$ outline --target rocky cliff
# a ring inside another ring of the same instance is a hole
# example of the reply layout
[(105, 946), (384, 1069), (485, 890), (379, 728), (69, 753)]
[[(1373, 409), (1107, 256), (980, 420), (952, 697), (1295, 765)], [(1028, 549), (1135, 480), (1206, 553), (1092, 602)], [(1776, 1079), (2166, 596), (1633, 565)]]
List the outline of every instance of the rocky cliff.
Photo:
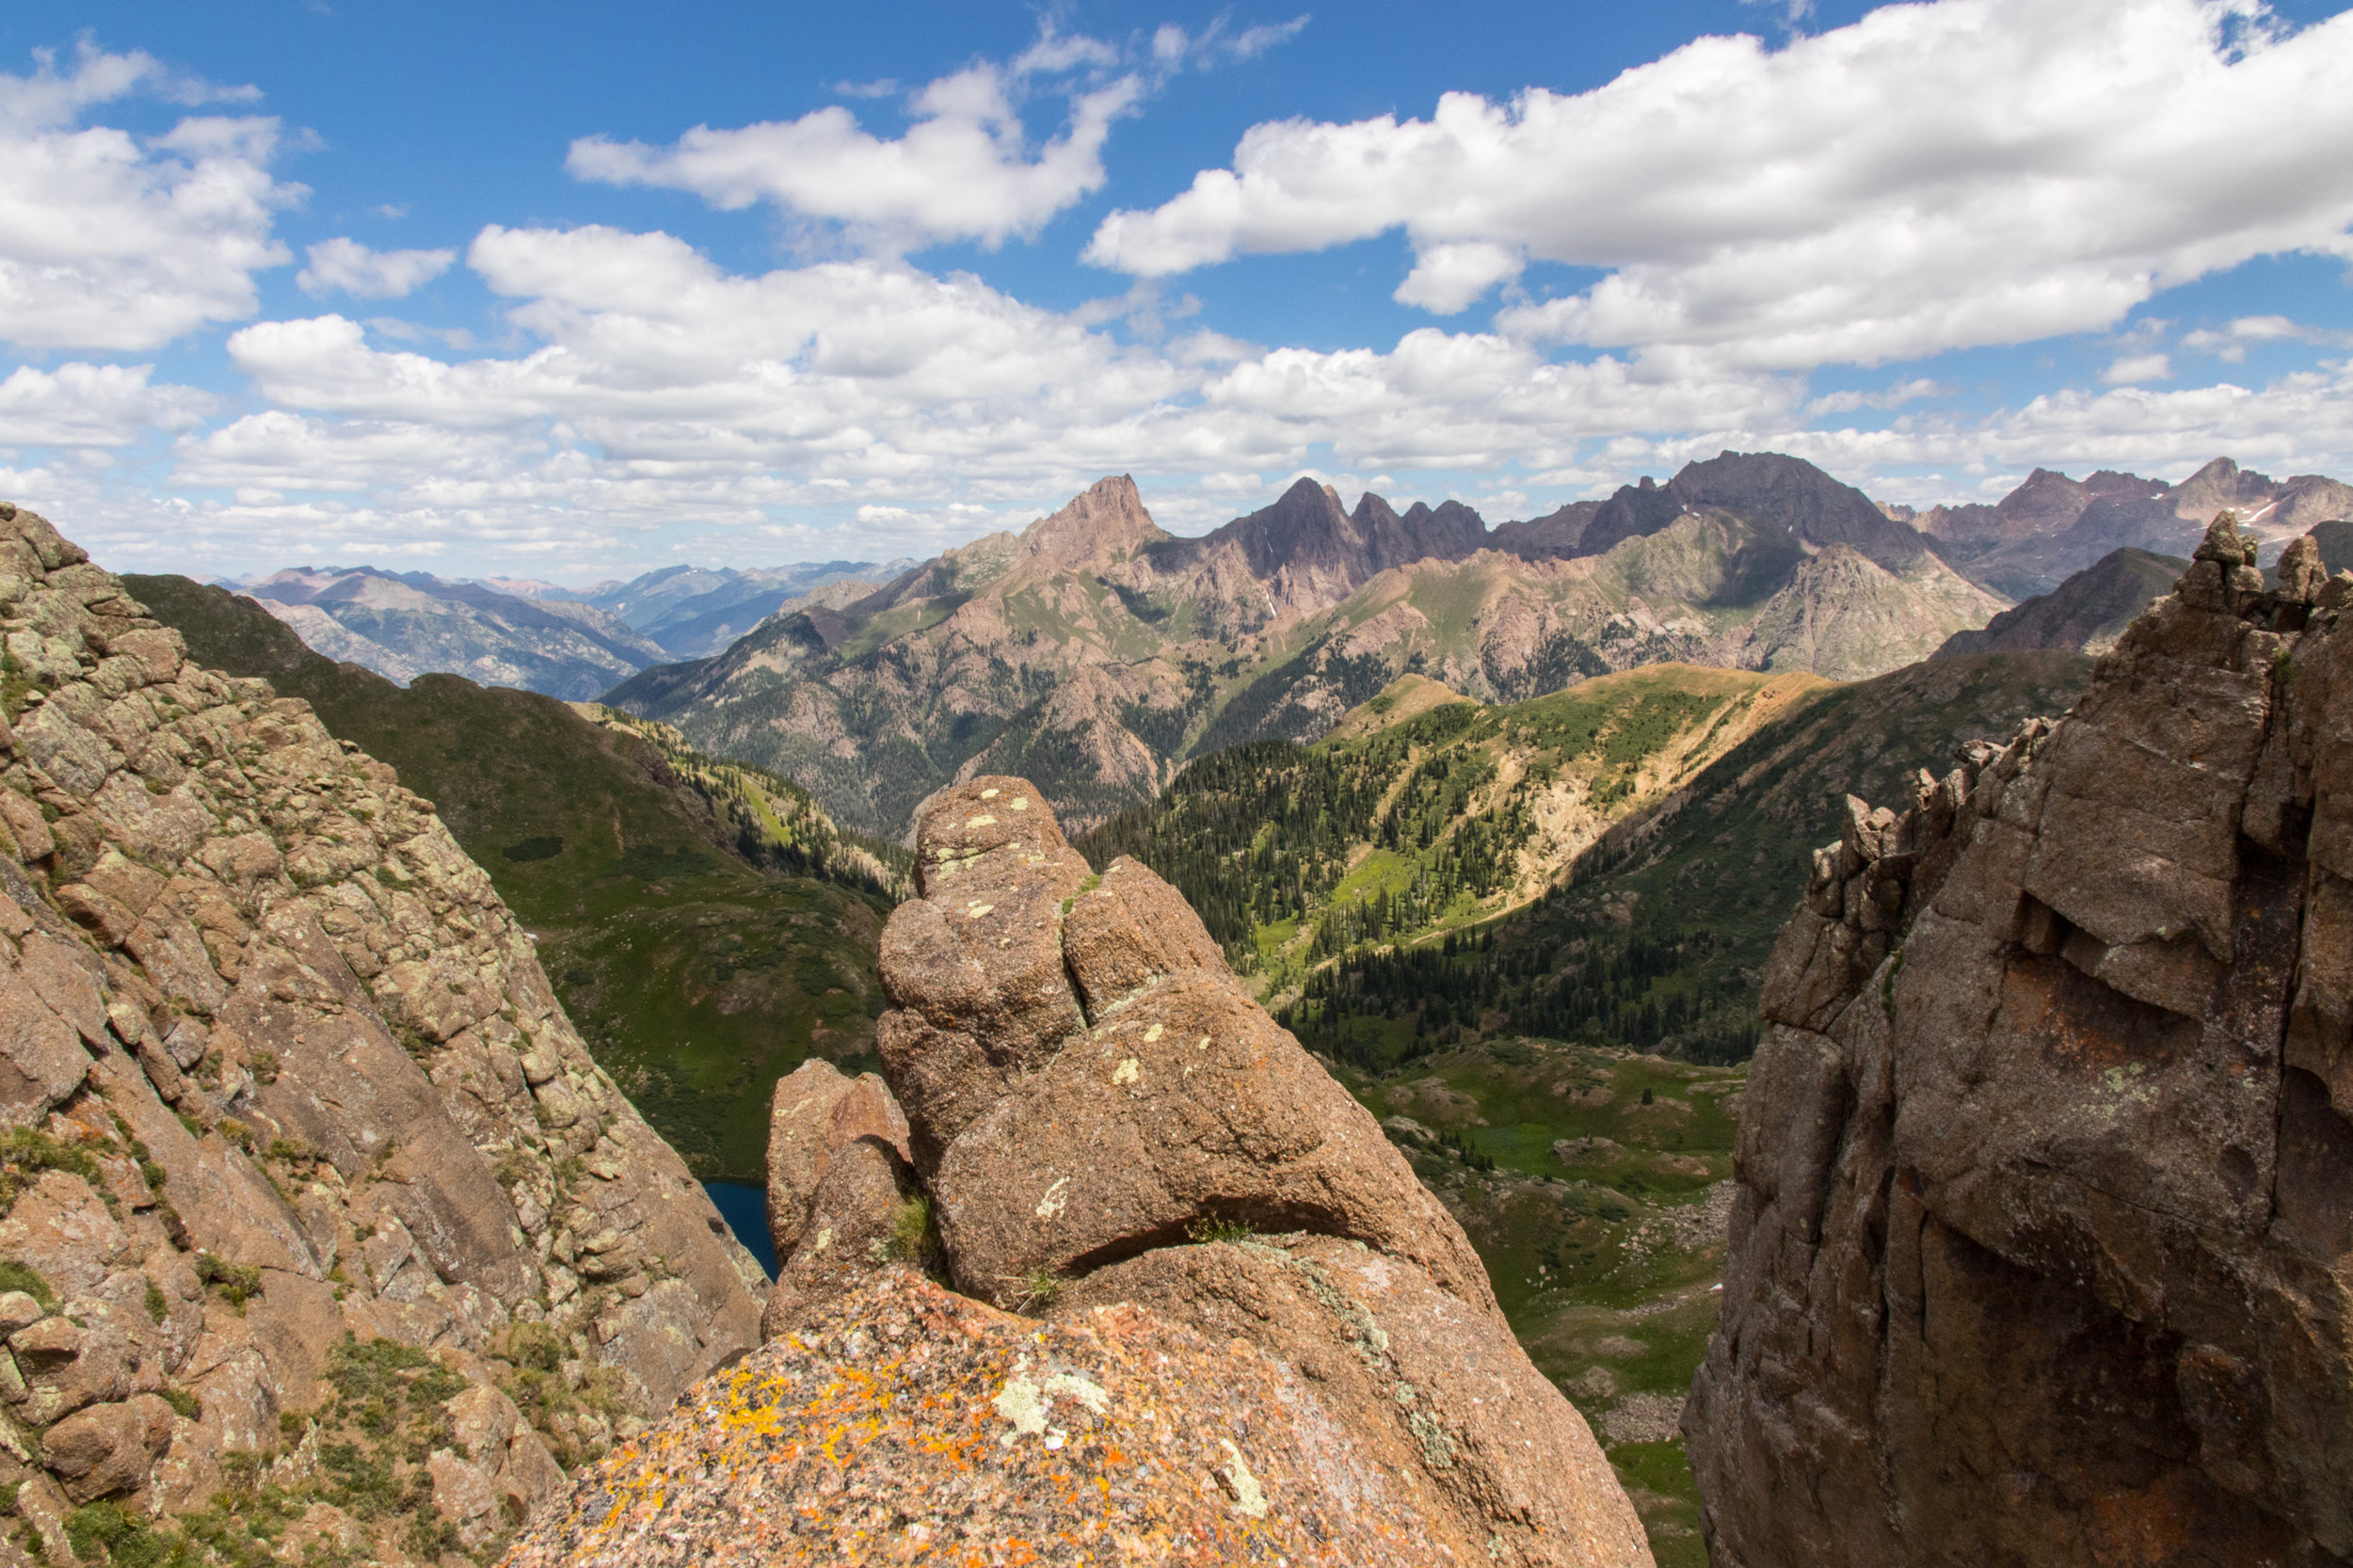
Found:
[(1811, 887), (1783, 934), (1763, 984), (1768, 1032), (1750, 1077), (1721, 1324), (1684, 1416), (1716, 1562), (1721, 1565), (2021, 1563), (2333, 1565), (2353, 1551), (2353, 576), (2325, 581), (2311, 540), (2292, 543), (2271, 588), (2227, 512), (2213, 525), (2178, 588), (2126, 632), (2065, 719), (2029, 722), (2007, 745), (1973, 744), (1942, 780), (1921, 774), (1901, 813), (1851, 799), (1843, 839), (1817, 854)]
[(889, 1080), (849, 1080), (815, 1062), (778, 1085), (773, 1110), (768, 1212), (786, 1262), (765, 1313), (769, 1341), (574, 1486), (517, 1550), (513, 1566), (801, 1560), (1628, 1564), (1650, 1561), (1638, 1521), (1582, 1419), (1517, 1347), (1465, 1235), (1362, 1109), (1241, 990), (1193, 911), (1158, 876), (1125, 857), (1094, 876), (1026, 779), (984, 776), (930, 802), (919, 828), (920, 897), (896, 910), (883, 936), (883, 973), (893, 1002), (878, 1042)]
[(0, 1561), (252, 1562), (269, 1555), (400, 1562), (488, 1550), (587, 1460), (756, 1339), (758, 1272), (680, 1162), (588, 1058), (516, 921), (422, 798), (260, 680), (229, 680), (187, 661), (182, 641), (38, 516), (0, 505), (0, 1491), (15, 1513)]

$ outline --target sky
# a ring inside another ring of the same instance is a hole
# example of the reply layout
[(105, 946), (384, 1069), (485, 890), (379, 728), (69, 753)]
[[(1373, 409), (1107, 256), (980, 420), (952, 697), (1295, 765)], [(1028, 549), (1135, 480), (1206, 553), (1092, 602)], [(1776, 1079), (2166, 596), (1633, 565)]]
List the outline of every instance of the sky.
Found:
[(328, 563), (584, 584), (662, 567), (920, 556), (1041, 516), (1104, 473), (1132, 472), (1163, 527), (1195, 534), (1267, 503), (1302, 473), (1396, 500), (1462, 498), (1493, 521), (1533, 515), (1725, 449), (1796, 453), (1886, 501), (1993, 501), (2038, 466), (2180, 478), (2221, 454), (2271, 473), (2353, 473), (2353, 24), (2336, 0), (1977, 0), (1432, 5), (1162, 4), (444, 4), (438, 0), (14, 0), (0, 15), (0, 496), (35, 507), (113, 568), (229, 577)]

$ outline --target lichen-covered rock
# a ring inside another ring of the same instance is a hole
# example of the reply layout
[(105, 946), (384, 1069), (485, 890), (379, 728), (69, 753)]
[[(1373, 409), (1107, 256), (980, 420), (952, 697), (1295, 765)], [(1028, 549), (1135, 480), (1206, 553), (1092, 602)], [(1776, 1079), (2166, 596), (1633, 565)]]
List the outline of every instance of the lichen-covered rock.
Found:
[(2170, 599), (2158, 601), (2100, 663), (2092, 688), (2063, 722), (2029, 724), (2009, 745), (1965, 747), (1961, 769), (1920, 784), (1903, 814), (1857, 807), (1782, 936), (1763, 987), (1769, 1032), (1749, 1079), (1722, 1321), (1684, 1417), (1716, 1561), (1743, 1566), (2034, 1561), (2321, 1565), (2353, 1552), (2353, 1076), (2345, 1073), (2353, 1004), (2353, 580), (2313, 584), (2309, 552), (2270, 593), (2226, 514)]
[[(446, 1523), (466, 1548), (486, 1547), (560, 1485), (562, 1471), (669, 1405), (699, 1375), (757, 1342), (757, 1272), (685, 1169), (588, 1057), (510, 915), (432, 812), (385, 767), (331, 738), (303, 704), (188, 664), (180, 641), (36, 515), (0, 508), (0, 1256), (24, 1288), (0, 1302), (0, 1482), (15, 1482), (19, 1514), (58, 1552), (74, 1506), (121, 1502), (166, 1545), (176, 1515), (266, 1480), (338, 1551), (388, 1562), (439, 1558)], [(438, 1433), (462, 1400), (497, 1402), (517, 1425), (450, 1448)], [(529, 1420), (498, 1385), (528, 1389)]]
[[(866, 1135), (834, 1145), (766, 1313), (767, 1346), (696, 1392), (692, 1407), (574, 1486), (565, 1508), (520, 1548), (514, 1562), (1017, 1561), (1647, 1564), (1641, 1526), (1580, 1416), (1519, 1349), (1465, 1236), (1362, 1109), (1240, 988), (1190, 907), (1145, 867), (1121, 860), (1093, 886), (1030, 784), (984, 777), (934, 799), (920, 831), (922, 897), (894, 913), (884, 941), (884, 1061), (907, 1114), (913, 1170), (888, 1140)], [(938, 1261), (965, 1296), (917, 1279), (899, 1259), (931, 1252), (923, 1218), (936, 1220)], [(812, 1139), (793, 1122), (776, 1157), (801, 1171)]]
[(1110, 1305), (1052, 1325), (998, 1311), (897, 1268), (826, 1304), (795, 1329), (698, 1387), (682, 1409), (624, 1447), (515, 1548), (506, 1568), (853, 1562), (1077, 1562), (1430, 1565), (1464, 1560), (1426, 1527), (1426, 1484), (1414, 1467), (1393, 1472), (1323, 1405), (1312, 1383), (1242, 1340), (1215, 1341), (1132, 1306)]

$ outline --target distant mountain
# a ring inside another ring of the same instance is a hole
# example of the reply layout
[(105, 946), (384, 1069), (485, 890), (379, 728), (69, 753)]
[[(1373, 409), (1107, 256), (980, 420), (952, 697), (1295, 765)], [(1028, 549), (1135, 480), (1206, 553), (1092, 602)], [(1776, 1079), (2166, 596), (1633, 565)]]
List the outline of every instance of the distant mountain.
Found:
[(2288, 540), (2327, 520), (2353, 519), (2353, 487), (2321, 475), (2298, 475), (2281, 483), (2220, 456), (2177, 486), (2105, 470), (2079, 482), (2041, 468), (1998, 504), (1933, 508), (1913, 520), (1921, 532), (1935, 538), (1939, 551), (1977, 581), (2016, 599), (2042, 594), (2120, 548), (2169, 555), (2187, 555), (2218, 510), (2238, 510), (2243, 525), (2264, 540), (2267, 560)]
[(290, 568), (248, 584), (241, 590), (287, 624), (316, 651), (369, 668), (402, 685), (429, 671), (460, 674), (481, 684), (515, 687), (569, 699), (587, 699), (665, 656), (664, 648), (606, 613), (585, 603), (551, 598), (523, 599), (476, 584), (450, 582), (421, 572), (399, 574), (361, 568)]
[(847, 581), (862, 582), (870, 592), (918, 564), (910, 558), (887, 562), (834, 561), (743, 569), (677, 566), (648, 573), (625, 583), (606, 583), (570, 596), (616, 618), (660, 647), (670, 659), (700, 658), (718, 651), (787, 605), (816, 590)]
[(2096, 655), (2109, 650), (2124, 629), (2154, 600), (2169, 593), (2189, 564), (2185, 558), (2123, 547), (2065, 580), (2057, 588), (1995, 616), (1983, 629), (1955, 632), (1931, 657), (1943, 659), (1982, 652), (2050, 649)]
[(1270, 505), (1199, 537), (1176, 538), (1156, 525), (1129, 479), (1108, 479), (1018, 534), (1000, 533), (941, 554), (864, 598), (782, 612), (714, 658), (645, 671), (607, 696), (615, 705), (671, 723), (702, 749), (752, 760), (802, 781), (847, 825), (895, 835), (932, 791), (975, 770), (1031, 776), (1075, 828), (1151, 798), (1183, 758), (1262, 736), (1310, 741), (1401, 674), (1419, 673), (1480, 701), (1524, 701), (1596, 675), (1668, 660), (1856, 679), (1923, 658), (1954, 632), (1981, 625), (2007, 602), (1956, 573), (1916, 532), (1885, 517), (1863, 493), (1792, 457), (1728, 453), (1591, 506), (1492, 532), (1460, 503), (1400, 509), (1369, 493), (1350, 511), (1330, 488), (1303, 478)]

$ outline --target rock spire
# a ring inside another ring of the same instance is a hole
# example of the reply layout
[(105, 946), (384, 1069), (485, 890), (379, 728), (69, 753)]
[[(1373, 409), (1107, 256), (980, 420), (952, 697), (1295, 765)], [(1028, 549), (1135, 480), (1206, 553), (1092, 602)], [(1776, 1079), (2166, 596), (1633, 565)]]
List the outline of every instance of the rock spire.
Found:
[(1722, 1320), (1684, 1417), (1715, 1562), (1743, 1568), (1981, 1562), (2333, 1564), (2353, 1554), (2353, 575), (2322, 581), (2316, 551), (2299, 541), (2268, 589), (2233, 517), (2217, 517), (2177, 588), (2126, 631), (2070, 715), (2028, 724), (2004, 746), (1974, 743), (1942, 779), (1923, 774), (1901, 813), (1853, 800), (1841, 841), (1821, 851), (1763, 984), (1768, 1032), (1750, 1079)]

